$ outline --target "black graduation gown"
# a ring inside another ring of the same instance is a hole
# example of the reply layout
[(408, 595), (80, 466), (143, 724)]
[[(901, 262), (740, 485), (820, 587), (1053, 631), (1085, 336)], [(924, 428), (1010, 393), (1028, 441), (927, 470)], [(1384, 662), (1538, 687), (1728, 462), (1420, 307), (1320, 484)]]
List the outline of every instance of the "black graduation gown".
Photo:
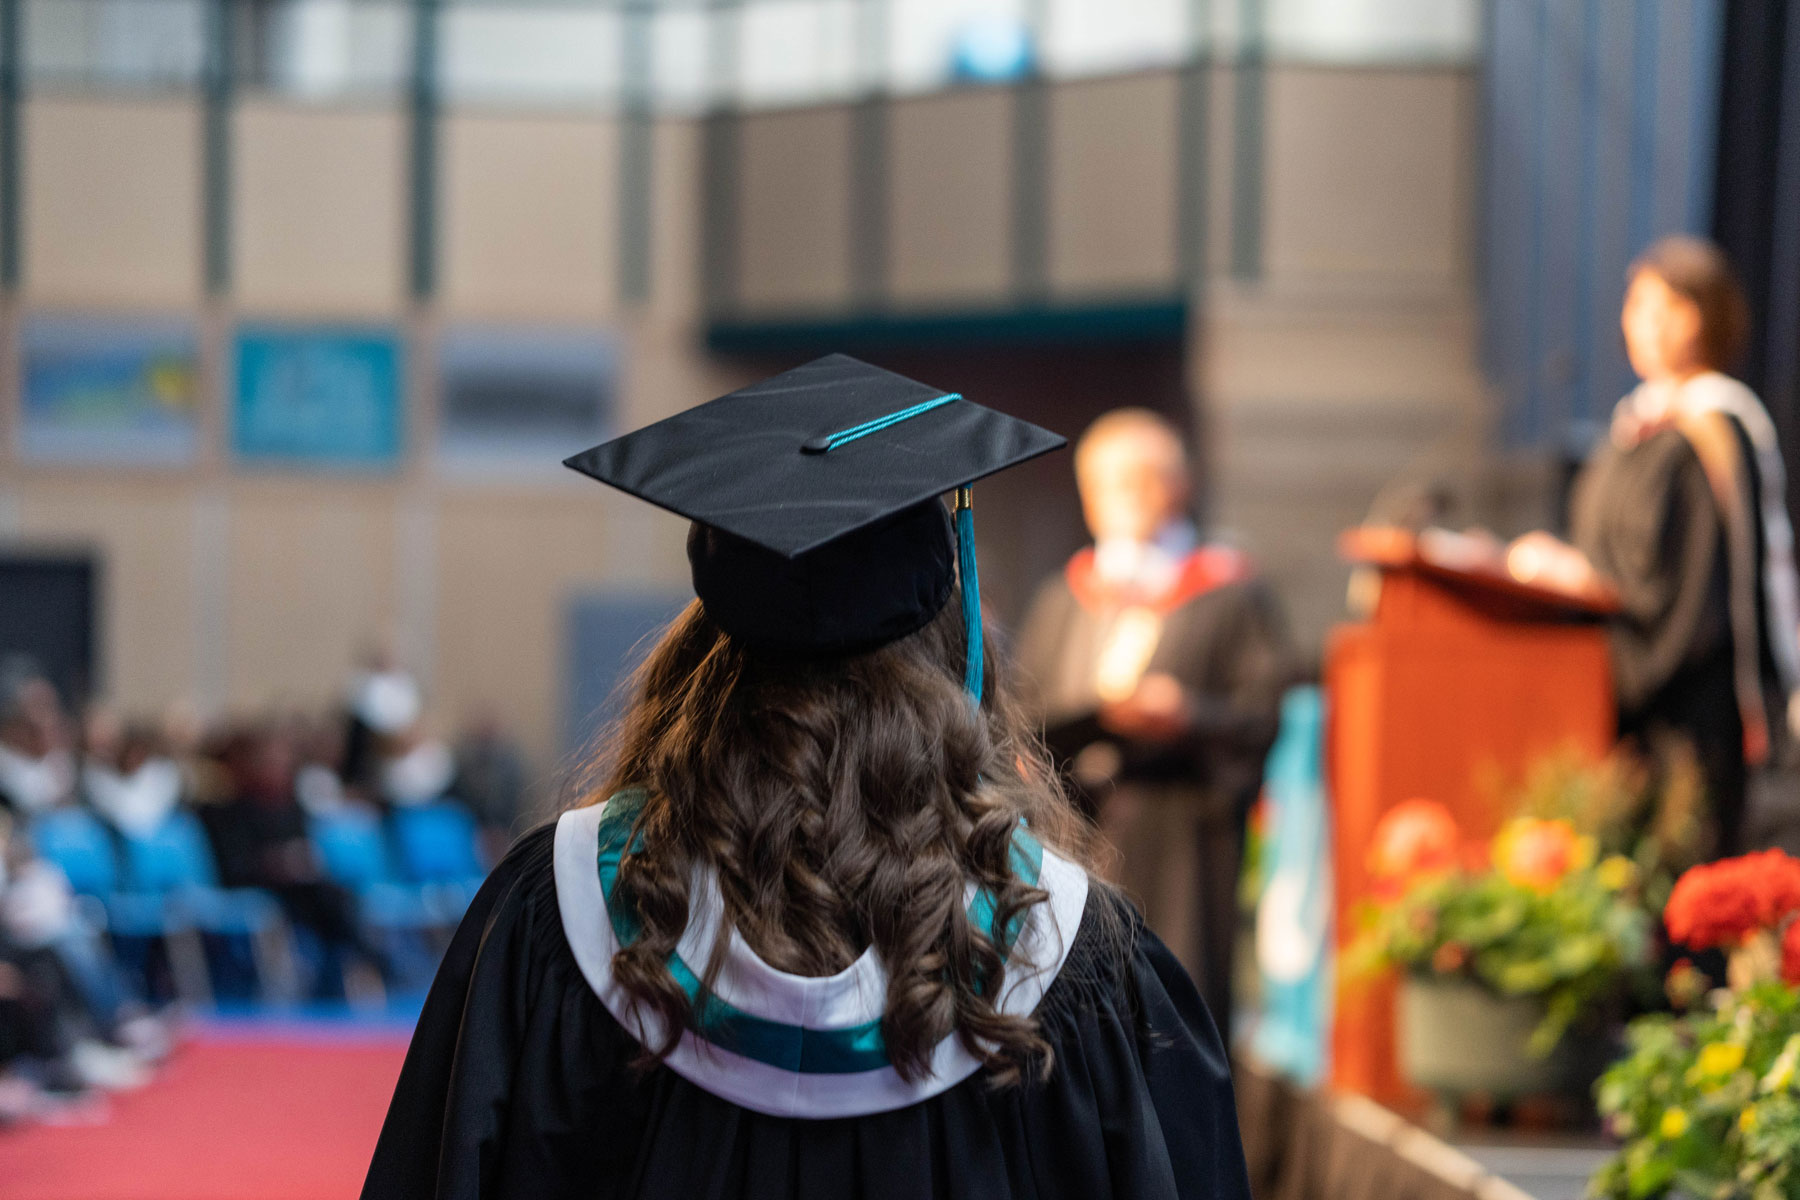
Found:
[[(657, 1197), (687, 1200), (922, 1200), (932, 1198), (1075, 1200), (1249, 1199), (1226, 1059), (1203, 1003), (1170, 953), (1106, 889), (1094, 888), (1068, 958), (1037, 1009), (1056, 1064), (1047, 1082), (997, 1090), (978, 1075), (909, 1107), (852, 1118), (808, 1119), (764, 1115), (722, 1100), (666, 1067), (633, 1069), (639, 1046), (612, 1016), (579, 970), (559, 915), (549, 826), (527, 835), (493, 873), (463, 920), (425, 1005), (363, 1191), (364, 1200)], [(1101, 906), (1118, 906), (1126, 936), (1106, 935)]]
[[(1180, 681), (1199, 702), (1199, 721), (1190, 736), (1172, 744), (1140, 745), (1107, 734), (1092, 720), (1100, 704), (1096, 686), (1097, 667), (1109, 632), (1122, 609), (1088, 608), (1078, 598), (1065, 572), (1042, 584), (1021, 635), (1017, 652), (1025, 704), (1042, 719), (1053, 751), (1066, 763), (1088, 744), (1103, 740), (1119, 750), (1121, 764), (1111, 783), (1157, 795), (1179, 795), (1192, 813), (1193, 865), (1188, 914), (1173, 915), (1146, 893), (1151, 916), (1198, 977), (1209, 1008), (1229, 1037), (1235, 947), (1239, 923), (1238, 885), (1248, 811), (1259, 793), (1267, 756), (1278, 731), (1282, 693), (1293, 680), (1293, 653), (1274, 595), (1254, 577), (1225, 583), (1189, 599), (1164, 616), (1161, 634), (1145, 671), (1167, 673)], [(1164, 887), (1132, 876), (1139, 866), (1130, 845), (1124, 846), (1120, 882), (1129, 889)]]
[[(1747, 780), (1741, 715), (1735, 690), (1729, 560), (1720, 510), (1698, 454), (1684, 433), (1669, 427), (1626, 447), (1607, 440), (1578, 474), (1571, 499), (1571, 540), (1619, 591), (1622, 609), (1610, 626), (1611, 657), (1621, 736), (1644, 741), (1647, 752), (1660, 753), (1659, 740), (1669, 732), (1687, 738), (1696, 753), (1718, 828), (1718, 852), (1728, 854), (1739, 850)], [(1751, 475), (1744, 492), (1756, 497), (1753, 456), (1740, 445), (1739, 465)], [(1759, 608), (1763, 592), (1759, 551), (1755, 584)], [(1774, 671), (1764, 646), (1758, 654), (1765, 674)]]

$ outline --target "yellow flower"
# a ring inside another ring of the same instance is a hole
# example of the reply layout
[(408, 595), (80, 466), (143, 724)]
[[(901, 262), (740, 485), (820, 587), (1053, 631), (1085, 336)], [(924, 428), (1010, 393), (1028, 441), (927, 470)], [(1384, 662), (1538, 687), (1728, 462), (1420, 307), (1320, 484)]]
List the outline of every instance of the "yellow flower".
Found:
[(1691, 1123), (1688, 1114), (1679, 1107), (1669, 1107), (1663, 1114), (1658, 1126), (1659, 1132), (1664, 1139), (1671, 1140), (1679, 1139), (1686, 1133)]
[(1585, 868), (1593, 863), (1597, 845), (1592, 838), (1577, 835), (1570, 821), (1517, 818), (1504, 825), (1493, 841), (1491, 854), (1495, 865), (1511, 883), (1541, 893), (1551, 892), (1569, 872)]
[(1752, 1132), (1756, 1128), (1758, 1121), (1757, 1109), (1752, 1105), (1741, 1110), (1737, 1123), (1740, 1132), (1747, 1134)]
[(1706, 1045), (1700, 1052), (1697, 1064), (1699, 1076), (1718, 1079), (1728, 1076), (1739, 1069), (1745, 1061), (1746, 1049), (1742, 1044), (1727, 1042), (1716, 1042)]
[(1627, 857), (1620, 855), (1613, 855), (1600, 862), (1596, 871), (1597, 878), (1603, 887), (1611, 891), (1622, 891), (1636, 881), (1637, 874), (1636, 865)]

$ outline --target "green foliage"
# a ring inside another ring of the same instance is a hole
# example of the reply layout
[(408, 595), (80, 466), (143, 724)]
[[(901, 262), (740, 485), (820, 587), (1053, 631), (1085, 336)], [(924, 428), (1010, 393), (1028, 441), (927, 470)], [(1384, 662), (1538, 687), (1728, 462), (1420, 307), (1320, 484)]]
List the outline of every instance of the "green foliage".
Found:
[(1676, 1189), (1703, 1200), (1800, 1200), (1800, 997), (1800, 993), (1778, 982), (1761, 982), (1741, 992), (1717, 991), (1712, 1006), (1680, 1016), (1661, 1014), (1638, 1018), (1627, 1030), (1630, 1053), (1606, 1072), (1597, 1088), (1598, 1105), (1610, 1131), (1622, 1140), (1621, 1149), (1590, 1180), (1589, 1195), (1608, 1200), (1652, 1200)]
[(1470, 980), (1500, 995), (1538, 997), (1545, 1003), (1545, 1018), (1534, 1032), (1531, 1047), (1539, 1055), (1547, 1054), (1576, 1020), (1608, 1011), (1634, 976), (1647, 976), (1653, 952), (1653, 923), (1635, 888), (1636, 873), (1620, 859), (1572, 869), (1547, 891), (1524, 886), (1494, 869), (1478, 874), (1455, 872), (1417, 881), (1396, 902), (1366, 911), (1364, 933), (1352, 950), (1348, 967), (1355, 972), (1394, 967), (1425, 977)]

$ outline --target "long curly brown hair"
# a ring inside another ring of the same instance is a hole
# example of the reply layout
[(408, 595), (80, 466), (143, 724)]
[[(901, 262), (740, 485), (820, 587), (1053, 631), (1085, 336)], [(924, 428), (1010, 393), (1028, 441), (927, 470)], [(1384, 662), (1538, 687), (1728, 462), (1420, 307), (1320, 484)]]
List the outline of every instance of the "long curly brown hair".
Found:
[[(697, 864), (715, 869), (729, 919), (760, 957), (777, 969), (808, 976), (835, 974), (872, 946), (889, 976), (882, 1031), (890, 1063), (908, 1081), (929, 1074), (933, 1049), (953, 1032), (1001, 1084), (1050, 1070), (1050, 1053), (1033, 1018), (998, 1011), (1003, 954), (965, 912), (965, 885), (971, 881), (993, 890), (999, 929), (1047, 894), (1015, 877), (1008, 860), (1013, 836), (1022, 820), (1045, 846), (1086, 865), (1092, 830), (1069, 803), (1032, 730), (1012, 706), (990, 651), (981, 707), (972, 705), (962, 683), (965, 635), (955, 601), (919, 632), (875, 651), (851, 657), (808, 659), (757, 652), (727, 636), (695, 601), (677, 618), (628, 685), (633, 700), (614, 732), (589, 804), (631, 787), (648, 794), (636, 829), (643, 842), (621, 862), (616, 896), (635, 911), (642, 934), (613, 958), (613, 976), (637, 1004), (663, 1018), (664, 1044), (646, 1047), (646, 1064), (661, 1060), (691, 1023), (691, 1003), (666, 965), (689, 920), (689, 883)], [(720, 966), (721, 939), (701, 977), (709, 986)]]

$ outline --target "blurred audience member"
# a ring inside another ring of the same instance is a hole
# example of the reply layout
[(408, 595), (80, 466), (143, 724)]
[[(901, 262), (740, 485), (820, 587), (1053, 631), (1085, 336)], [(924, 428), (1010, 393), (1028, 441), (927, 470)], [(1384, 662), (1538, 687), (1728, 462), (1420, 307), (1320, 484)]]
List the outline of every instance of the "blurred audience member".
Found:
[(67, 719), (54, 687), (43, 677), (26, 673), (11, 674), (0, 697), (0, 808), (26, 817), (67, 802), (73, 795), (76, 774)]
[(369, 649), (351, 682), (346, 701), (347, 712), (341, 773), (346, 788), (366, 799), (375, 799), (381, 791), (381, 770), (388, 743), (415, 728), (423, 712), (423, 699), (415, 678), (398, 664), (395, 654), (383, 644)]
[(1282, 693), (1291, 679), (1292, 652), (1273, 596), (1235, 549), (1203, 543), (1187, 511), (1192, 491), (1184, 443), (1172, 424), (1146, 409), (1122, 409), (1097, 419), (1076, 447), (1075, 466), (1084, 513), (1095, 543), (1040, 589), (1023, 631), (1019, 651), (1026, 700), (1044, 721), (1051, 748), (1068, 767), (1119, 855), (1118, 881), (1144, 903), (1148, 921), (1192, 971), (1222, 1032), (1229, 1039), (1234, 951), (1239, 924), (1238, 885), (1248, 812), (1260, 789), (1264, 760), (1277, 732)]
[(385, 955), (367, 939), (355, 918), (354, 897), (326, 877), (308, 834), (307, 816), (294, 793), (297, 754), (290, 732), (269, 724), (241, 730), (228, 747), (226, 762), (236, 786), (231, 801), (202, 810), (225, 886), (266, 889), (277, 897), (291, 922), (316, 937), (325, 959), (314, 990), (322, 998), (344, 994), (345, 970), (353, 961), (385, 974)]
[(103, 756), (95, 752), (95, 740), (90, 732), (81, 773), (80, 792), (89, 806), (123, 836), (144, 837), (158, 830), (183, 801), (183, 774), (180, 766), (164, 752), (161, 736), (148, 726), (132, 726), (114, 738), (112, 754)]
[(303, 724), (298, 731), (300, 764), (295, 776), (294, 788), (297, 801), (309, 817), (319, 818), (341, 812), (351, 803), (337, 768), (343, 759), (344, 735), (340, 726), (330, 721), (316, 721)]
[(39, 1064), (40, 1078), (53, 1088), (90, 1086), (112, 1089), (137, 1087), (148, 1080), (148, 1066), (168, 1050), (168, 1037), (160, 1021), (128, 1002), (120, 979), (97, 933), (81, 921), (73, 895), (61, 871), (33, 854), (26, 838), (0, 827), (0, 960), (19, 975), (20, 998), (27, 1009), (46, 1015), (49, 1023), (32, 1034), (39, 1055), (49, 1054), (52, 1061)]
[(379, 793), (382, 800), (394, 807), (415, 807), (445, 799), (454, 776), (455, 762), (450, 750), (442, 741), (431, 736), (420, 725), (385, 740), (379, 770)]
[(485, 708), (467, 725), (457, 743), (455, 753), (455, 780), (450, 792), (473, 812), (482, 828), (489, 861), (498, 861), (509, 845), (523, 815), (527, 775), (524, 753), (516, 740), (507, 733), (496, 709)]

